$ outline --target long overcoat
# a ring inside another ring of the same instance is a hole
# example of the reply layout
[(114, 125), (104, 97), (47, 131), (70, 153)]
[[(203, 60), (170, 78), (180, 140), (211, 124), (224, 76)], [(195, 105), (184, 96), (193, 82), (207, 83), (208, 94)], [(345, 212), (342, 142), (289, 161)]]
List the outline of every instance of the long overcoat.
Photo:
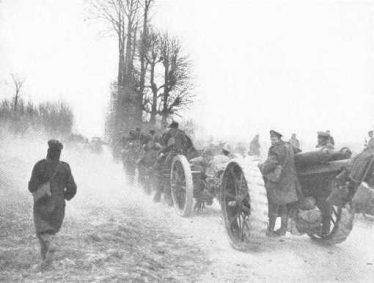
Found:
[(30, 192), (35, 192), (39, 186), (49, 181), (50, 179), (51, 197), (46, 196), (34, 203), (33, 211), (34, 213), (34, 222), (37, 234), (48, 233), (54, 234), (58, 232), (62, 224), (65, 213), (65, 200), (71, 200), (74, 196), (76, 194), (77, 188), (68, 163), (56, 160), (44, 159), (36, 163), (33, 169), (31, 178), (29, 182), (28, 188)]
[[(280, 140), (280, 142), (274, 145), (269, 148), (267, 160), (261, 165), (261, 170), (265, 180), (265, 184), (269, 201), (274, 204), (284, 205), (290, 203), (296, 202), (298, 199), (301, 191), (296, 172), (294, 160), (294, 150), (293, 146)], [(281, 174), (279, 180), (275, 182), (269, 180), (268, 175), (272, 173), (276, 169), (278, 165), (282, 166)]]

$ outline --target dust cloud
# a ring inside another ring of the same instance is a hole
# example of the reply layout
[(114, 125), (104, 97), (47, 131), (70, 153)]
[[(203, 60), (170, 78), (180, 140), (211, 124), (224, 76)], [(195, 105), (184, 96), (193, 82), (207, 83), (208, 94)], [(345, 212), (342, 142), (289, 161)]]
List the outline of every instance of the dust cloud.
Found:
[(31, 194), (27, 190), (27, 184), (34, 163), (46, 155), (48, 137), (36, 133), (25, 135), (22, 139), (3, 132), (0, 143), (0, 281), (42, 282), (49, 281), (109, 281), (122, 280), (146, 282), (162, 281), (243, 282), (276, 282), (289, 281), (318, 282), (345, 281), (368, 282), (374, 277), (374, 244), (372, 238), (373, 223), (358, 216), (353, 230), (347, 241), (335, 247), (320, 246), (314, 243), (306, 236), (298, 237), (290, 236), (280, 240), (264, 242), (259, 252), (240, 252), (233, 249), (230, 245), (225, 232), (219, 206), (215, 205), (189, 218), (181, 218), (165, 203), (155, 204), (150, 196), (145, 195), (140, 188), (128, 184), (121, 164), (114, 162), (108, 147), (98, 154), (92, 152), (85, 145), (66, 143), (60, 159), (69, 163), (78, 186), (78, 192), (75, 198), (67, 203), (66, 218), (58, 239), (58, 250), (52, 271), (41, 273), (36, 271), (35, 266), (39, 261), (38, 246), (33, 227)]

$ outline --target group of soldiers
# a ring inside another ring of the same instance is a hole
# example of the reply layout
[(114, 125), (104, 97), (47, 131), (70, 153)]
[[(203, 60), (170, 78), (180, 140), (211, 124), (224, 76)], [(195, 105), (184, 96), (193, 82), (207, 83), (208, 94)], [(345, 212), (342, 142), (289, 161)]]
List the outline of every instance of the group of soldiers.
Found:
[[(183, 130), (179, 129), (179, 123), (173, 120), (163, 133), (158, 133), (155, 129), (150, 129), (147, 133), (138, 128), (129, 132), (128, 136), (122, 139), (122, 147), (121, 156), (125, 170), (130, 182), (134, 182), (136, 169), (138, 169), (139, 178), (138, 179), (142, 186), (146, 186), (149, 181), (155, 184), (157, 192), (154, 198), (155, 201), (160, 201), (163, 190), (163, 180), (162, 175), (164, 170), (170, 167), (174, 156), (178, 154), (183, 154), (189, 159), (196, 157), (198, 153), (193, 144), (192, 140)], [(169, 192), (165, 192), (165, 197), (170, 204), (171, 200)], [(151, 178), (151, 180), (145, 180)]]
[[(138, 169), (139, 181), (144, 188), (150, 183), (154, 184), (156, 189), (155, 201), (160, 201), (163, 192), (166, 200), (171, 205), (171, 199), (170, 192), (164, 191), (163, 176), (169, 174), (172, 161), (175, 155), (180, 154), (186, 156), (192, 166), (198, 167), (207, 183), (217, 183), (217, 172), (222, 171), (222, 164), (226, 164), (230, 159), (238, 157), (228, 144), (222, 144), (220, 153), (214, 152), (208, 147), (201, 151), (196, 150), (190, 137), (180, 129), (178, 122), (172, 122), (164, 133), (159, 134), (152, 128), (147, 134), (139, 128), (131, 131), (125, 141), (122, 152), (122, 158), (125, 170), (130, 180), (134, 180), (136, 167)], [(295, 134), (286, 142), (282, 140), (282, 134), (275, 130), (270, 130), (270, 136), (271, 144), (266, 161), (259, 165), (265, 181), (269, 203), (269, 217), (268, 236), (283, 236), (286, 232), (290, 207), (303, 197), (298, 180), (293, 156), (301, 151), (300, 143)], [(330, 153), (334, 151), (335, 142), (329, 130), (318, 132), (316, 148), (321, 151)], [(248, 156), (261, 156), (261, 147), (258, 134), (250, 142)], [(322, 213), (328, 219), (330, 208), (317, 200)], [(276, 219), (281, 216), (281, 228), (274, 232)], [(329, 223), (327, 219), (325, 225), (325, 234), (329, 229)], [(206, 199), (202, 195), (200, 199)]]
[[(174, 121), (168, 127), (164, 133), (158, 134), (153, 128), (147, 133), (142, 132), (140, 128), (130, 131), (128, 136), (123, 140), (124, 146), (122, 154), (124, 165), (128, 175), (133, 178), (135, 174), (135, 169), (139, 168), (139, 177), (150, 175), (156, 176), (155, 182), (162, 182), (162, 178), (158, 178), (164, 169), (170, 170), (171, 163), (175, 155), (180, 154), (186, 156), (192, 166), (199, 166), (202, 173), (202, 177), (209, 181), (215, 182), (216, 175), (229, 160), (236, 157), (229, 146), (223, 145), (218, 155), (208, 148), (200, 152), (196, 150), (190, 137), (183, 131), (179, 129), (179, 124)], [(34, 166), (28, 188), (34, 198), (34, 220), (37, 236), (39, 240), (42, 260), (42, 268), (49, 266), (52, 260), (54, 252), (54, 239), (61, 227), (65, 212), (65, 201), (73, 198), (78, 190), (68, 163), (59, 160), (63, 146), (61, 142), (50, 139), (46, 158), (39, 161)], [(270, 135), (271, 144), (266, 160), (258, 165), (263, 175), (267, 192), (269, 208), (269, 218), (267, 236), (272, 237), (278, 237), (286, 234), (290, 212), (293, 206), (303, 197), (296, 170), (294, 156), (301, 151), (299, 142), (294, 134), (288, 142), (282, 141), (282, 135), (279, 131), (271, 130)], [(343, 185), (349, 180), (353, 187), (355, 180), (362, 180), (364, 175), (368, 173), (367, 166), (373, 166), (374, 146), (373, 131), (370, 131), (364, 151), (357, 155), (352, 162), (352, 169), (349, 176), (339, 176)], [(331, 208), (324, 197), (315, 201), (322, 214), (322, 235), (329, 233)], [(335, 142), (329, 131), (319, 132), (316, 147), (321, 152), (333, 152)], [(259, 138), (257, 134), (250, 145), (249, 155), (260, 155), (260, 147)], [(159, 201), (162, 193), (163, 184), (158, 184), (154, 201)], [(277, 217), (281, 217), (281, 227), (275, 231), (275, 225)], [(368, 183), (373, 186), (374, 178)], [(148, 174), (147, 170), (151, 170), (153, 174)], [(166, 199), (171, 197), (165, 193)]]
[[(166, 186), (162, 183), (168, 180), (165, 176), (170, 175), (170, 170), (173, 159), (176, 155), (181, 154), (185, 156), (192, 166), (198, 167), (202, 174), (202, 178), (209, 183), (217, 183), (217, 175), (223, 164), (236, 157), (247, 155), (246, 148), (242, 146), (238, 146), (234, 155), (232, 147), (225, 142), (220, 145), (218, 150), (212, 145), (207, 146), (204, 150), (197, 150), (194, 145), (191, 138), (184, 131), (179, 128), (178, 122), (174, 121), (165, 129), (164, 133), (151, 129), (146, 131), (139, 128), (130, 131), (127, 136), (123, 137), (121, 141), (122, 145), (121, 157), (126, 174), (131, 182), (135, 182), (136, 168), (138, 171), (138, 181), (142, 187), (148, 190), (149, 184), (152, 184), (156, 190), (154, 201), (159, 202), (163, 193), (166, 201), (171, 205), (171, 197), (169, 191), (163, 191)], [(259, 138), (257, 134), (256, 143), (252, 142), (248, 154), (252, 155), (261, 156)]]

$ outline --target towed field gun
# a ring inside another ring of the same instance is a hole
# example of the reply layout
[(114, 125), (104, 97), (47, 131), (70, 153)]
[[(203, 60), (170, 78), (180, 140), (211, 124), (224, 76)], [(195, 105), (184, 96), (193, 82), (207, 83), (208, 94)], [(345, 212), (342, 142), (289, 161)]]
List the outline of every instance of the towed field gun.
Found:
[(174, 157), (171, 167), (170, 182), (170, 189), (174, 207), (178, 214), (182, 216), (190, 216), (193, 210), (201, 211), (206, 205), (212, 205), (215, 198), (219, 199), (221, 182), (224, 170), (229, 158), (225, 156), (219, 155), (212, 159), (209, 172), (205, 170), (196, 162), (197, 158), (188, 161), (186, 157), (182, 155), (178, 155)]
[[(206, 181), (203, 171), (189, 158), (183, 155), (175, 155), (169, 165), (164, 167), (159, 173), (164, 192), (169, 190), (174, 208), (179, 215), (185, 217), (190, 216), (193, 210), (212, 204), (214, 198), (218, 199), (221, 206), (226, 230), (232, 245), (236, 248), (241, 249), (258, 245), (265, 241), (268, 219), (268, 199), (263, 177), (258, 166), (258, 160), (248, 157), (229, 160), (220, 164), (220, 168), (210, 182)], [(346, 240), (353, 227), (355, 209), (361, 203), (367, 201), (368, 195), (374, 200), (374, 191), (370, 187), (374, 187), (374, 156), (370, 155), (362, 160), (355, 158), (351, 159), (351, 152), (347, 147), (335, 152), (321, 150), (295, 154), (295, 163), (303, 198), (289, 211), (289, 231), (298, 235), (306, 234), (314, 240), (328, 244), (337, 244)], [(374, 211), (374, 206), (366, 205), (363, 209)]]
[[(372, 155), (364, 161), (350, 158), (351, 152), (346, 147), (340, 151), (331, 153), (320, 151), (295, 154), (295, 163), (303, 196), (304, 203), (300, 202), (294, 208), (294, 213), (289, 214), (289, 230), (298, 234), (306, 234), (314, 240), (328, 244), (336, 244), (345, 241), (353, 228), (355, 209), (360, 203), (368, 201), (361, 197), (356, 196), (364, 190), (366, 197), (369, 193), (364, 189), (374, 191), (369, 187), (373, 185), (372, 178), (374, 170)], [(267, 227), (268, 203), (263, 177), (256, 163), (250, 160), (234, 160), (228, 164), (224, 173), (222, 182), (221, 203), (226, 230), (233, 246), (240, 249), (256, 246), (265, 241)], [(352, 180), (352, 175), (357, 174), (357, 167), (363, 172), (357, 180)], [(361, 184), (369, 184), (366, 188)]]

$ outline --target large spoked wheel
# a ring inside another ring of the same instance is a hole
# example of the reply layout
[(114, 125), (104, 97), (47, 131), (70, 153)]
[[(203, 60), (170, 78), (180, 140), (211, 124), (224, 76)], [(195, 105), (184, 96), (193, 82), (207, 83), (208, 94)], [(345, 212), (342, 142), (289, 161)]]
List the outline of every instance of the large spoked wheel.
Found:
[(257, 247), (265, 238), (267, 226), (267, 214), (268, 208), (266, 192), (262, 176), (255, 162), (251, 161), (236, 160), (229, 163), (227, 166), (223, 176), (222, 190), (220, 198), (226, 230), (233, 247), (240, 250)]
[(186, 217), (190, 215), (192, 211), (193, 203), (193, 182), (191, 170), (190, 165), (186, 157), (182, 155), (178, 155), (174, 157), (171, 168), (171, 193), (174, 207), (177, 213), (181, 216)]
[(341, 243), (346, 240), (350, 233), (353, 227), (354, 215), (354, 210), (351, 205), (352, 204), (347, 203), (344, 207), (338, 206), (333, 206), (331, 210), (330, 221), (330, 229), (327, 233), (323, 234), (319, 233), (315, 234), (308, 234), (312, 239), (323, 244), (334, 245), (332, 244), (337, 244)]

